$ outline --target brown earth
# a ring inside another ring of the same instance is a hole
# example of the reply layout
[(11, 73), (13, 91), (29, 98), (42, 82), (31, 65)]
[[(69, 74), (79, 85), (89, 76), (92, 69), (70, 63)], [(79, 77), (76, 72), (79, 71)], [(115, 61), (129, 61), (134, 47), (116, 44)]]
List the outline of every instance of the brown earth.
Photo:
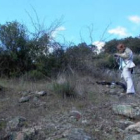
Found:
[[(2, 79), (0, 83), (1, 83), (0, 92), (0, 134), (1, 136), (6, 134), (6, 123), (12, 119), (17, 116), (22, 116), (26, 118), (27, 122), (26, 127), (41, 126), (42, 128), (49, 123), (54, 123), (52, 124), (58, 125), (62, 124), (62, 126), (66, 125), (71, 124), (71, 128), (76, 128), (74, 127), (82, 128), (91, 136), (95, 137), (98, 140), (122, 140), (124, 136), (124, 133), (119, 131), (121, 130), (118, 127), (117, 120), (122, 119), (122, 117), (115, 115), (112, 111), (112, 104), (129, 103), (139, 103), (140, 99), (134, 96), (128, 97), (129, 96), (124, 97), (120, 97), (119, 94), (110, 94), (110, 87), (104, 85), (100, 85), (96, 84), (96, 80), (89, 77), (84, 77), (79, 80), (83, 88), (83, 85), (85, 90), (84, 96), (77, 98), (63, 98), (59, 96), (54, 93), (51, 87), (51, 82), (46, 81), (34, 82), (25, 82), (17, 80), (8, 80)], [(22, 91), (29, 91), (34, 92), (37, 91), (43, 90), (47, 92), (47, 95), (38, 98), (32, 97), (28, 102), (20, 103), (19, 104), (19, 100), (22, 96)], [(77, 121), (69, 119), (69, 114), (73, 107), (74, 108), (83, 114), (81, 119)], [(52, 132), (47, 136), (55, 140), (61, 139), (62, 131), (57, 134), (58, 130), (57, 129)], [(44, 140), (37, 137), (38, 140)], [(5, 124), (1, 123), (2, 119)]]

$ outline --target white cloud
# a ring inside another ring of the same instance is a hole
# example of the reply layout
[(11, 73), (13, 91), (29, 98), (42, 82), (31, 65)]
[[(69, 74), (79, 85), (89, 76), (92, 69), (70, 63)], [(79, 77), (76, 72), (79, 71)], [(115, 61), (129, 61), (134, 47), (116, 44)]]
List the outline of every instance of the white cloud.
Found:
[(57, 28), (52, 32), (51, 36), (54, 38), (57, 36), (58, 32), (66, 30), (66, 28), (62, 26), (61, 26)]
[(102, 48), (105, 44), (105, 42), (100, 41), (96, 41), (92, 43), (94, 45), (98, 47), (98, 48)]
[(112, 34), (117, 35), (120, 37), (126, 37), (130, 35), (127, 31), (127, 29), (123, 27), (119, 26), (116, 28), (108, 30), (108, 33)]
[(136, 16), (129, 16), (128, 19), (134, 23), (139, 24), (140, 24), (140, 17), (135, 15)]
[(91, 44), (97, 46), (97, 50), (98, 48), (97, 53), (100, 53), (101, 49), (104, 47), (105, 43), (105, 42), (100, 41), (96, 41)]

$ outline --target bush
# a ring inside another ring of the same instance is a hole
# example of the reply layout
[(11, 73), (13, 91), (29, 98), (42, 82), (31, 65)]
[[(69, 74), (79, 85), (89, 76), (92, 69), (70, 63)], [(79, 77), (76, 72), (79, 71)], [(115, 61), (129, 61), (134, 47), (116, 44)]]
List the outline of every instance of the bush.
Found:
[(75, 99), (76, 95), (77, 97), (75, 89), (76, 85), (75, 80), (67, 76), (63, 75), (62, 75), (58, 77), (56, 81), (53, 82), (53, 88), (54, 92), (64, 98), (69, 97), (74, 97)]
[(79, 44), (78, 46), (71, 47), (66, 50), (65, 56), (68, 67), (69, 65), (72, 69), (80, 71), (83, 70), (81, 71), (85, 70), (85, 67), (87, 67), (87, 63), (90, 63), (90, 61), (92, 58), (93, 52), (91, 50), (86, 44), (82, 43), (83, 44)]
[(33, 70), (31, 71), (30, 71), (27, 73), (23, 75), (23, 79), (28, 80), (41, 80), (46, 78), (46, 76), (44, 74), (37, 70)]
[(114, 59), (113, 55), (105, 54), (104, 55), (98, 56), (98, 57), (95, 61), (95, 66), (102, 69), (108, 68), (106, 69), (116, 69), (118, 65), (117, 64), (115, 58)]

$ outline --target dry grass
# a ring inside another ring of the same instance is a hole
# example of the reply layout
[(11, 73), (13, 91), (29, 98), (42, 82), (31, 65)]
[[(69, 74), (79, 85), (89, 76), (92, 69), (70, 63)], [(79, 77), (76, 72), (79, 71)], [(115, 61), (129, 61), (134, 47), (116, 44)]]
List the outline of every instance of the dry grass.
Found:
[[(82, 128), (84, 127), (85, 130), (92, 135), (94, 135), (101, 140), (102, 140), (102, 135), (103, 137), (102, 131), (94, 131), (97, 130), (95, 129), (100, 130), (100, 126), (102, 126), (105, 132), (109, 127), (113, 126), (113, 124), (112, 120), (114, 119), (109, 109), (108, 105), (110, 98), (110, 97), (103, 92), (107, 89), (106, 88), (105, 86), (96, 85), (96, 80), (98, 80), (91, 76), (81, 76), (77, 74), (73, 76), (59, 75), (57, 79), (50, 81), (39, 81), (33, 82), (29, 81), (25, 81), (21, 79), (0, 79), (0, 85), (8, 89), (13, 89), (5, 91), (5, 96), (0, 94), (0, 99), (4, 100), (3, 101), (1, 105), (0, 103), (0, 118), (6, 118), (18, 116), (24, 116), (28, 121), (28, 125), (31, 126), (35, 123), (40, 123), (41, 120), (45, 118), (49, 120), (51, 118), (56, 119), (52, 117), (59, 115), (58, 116), (58, 117), (63, 115), (64, 117), (68, 115), (72, 108), (75, 108), (82, 113), (82, 117), (88, 121), (91, 121), (89, 125), (85, 126), (82, 125), (84, 124), (74, 122), (74, 126)], [(40, 90), (44, 90), (48, 92), (48, 93), (52, 93), (50, 97), (50, 95), (39, 98), (40, 102), (45, 102), (45, 106), (35, 107), (33, 105), (33, 99), (28, 102), (22, 104), (18, 104), (18, 100), (22, 96), (16, 92), (23, 91), (29, 91), (29, 90), (33, 91)], [(62, 84), (67, 82), (67, 81), (75, 87), (74, 90), (75, 90), (77, 94), (81, 94), (83, 98), (66, 98), (64, 99), (59, 96), (53, 92), (53, 87), (54, 81), (61, 85)], [(4, 127), (3, 123), (1, 126)], [(106, 124), (103, 123), (106, 122)]]
[(98, 99), (100, 103), (100, 101), (104, 95), (104, 89), (103, 89), (98, 85), (96, 84), (96, 80), (94, 77), (88, 76), (81, 76), (77, 74), (71, 75), (60, 74), (57, 78), (50, 81), (43, 81), (45, 80), (39, 81), (26, 81), (22, 79), (0, 79), (0, 85), (8, 89), (12, 89), (16, 92), (27, 91), (42, 91), (42, 90), (53, 93), (54, 94), (59, 94), (63, 96), (63, 94), (67, 94), (71, 95), (74, 94), (84, 98), (85, 100), (89, 100), (98, 102)]
[(43, 81), (35, 81), (37, 82), (33, 81), (35, 82), (31, 81), (26, 81), (22, 79), (0, 79), (0, 85), (3, 87), (13, 89), (16, 91), (38, 91), (43, 90), (48, 91), (46, 90), (50, 89), (51, 84), (50, 83), (50, 82), (42, 80)]

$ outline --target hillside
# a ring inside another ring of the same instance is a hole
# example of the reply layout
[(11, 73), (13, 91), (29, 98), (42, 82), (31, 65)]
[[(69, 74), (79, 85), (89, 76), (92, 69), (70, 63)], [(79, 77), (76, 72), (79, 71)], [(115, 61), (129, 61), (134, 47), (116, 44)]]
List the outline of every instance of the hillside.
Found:
[[(107, 85), (97, 84), (97, 81), (104, 81), (103, 77), (101, 78), (97, 78), (90, 76), (77, 76), (75, 80), (75, 86), (78, 96), (62, 96), (61, 93), (56, 93), (53, 86), (54, 80), (33, 82), (29, 81), (24, 81), (20, 79), (1, 79), (0, 82), (1, 86), (0, 95), (0, 140), (139, 140), (140, 138), (140, 101), (139, 94), (133, 96), (131, 95), (124, 96), (120, 94), (123, 90), (120, 86), (116, 85)], [(61, 81), (65, 81), (60, 78), (55, 81)], [(109, 82), (110, 77), (106, 78)], [(140, 78), (138, 75), (136, 79)], [(137, 80), (137, 85), (139, 84)]]

